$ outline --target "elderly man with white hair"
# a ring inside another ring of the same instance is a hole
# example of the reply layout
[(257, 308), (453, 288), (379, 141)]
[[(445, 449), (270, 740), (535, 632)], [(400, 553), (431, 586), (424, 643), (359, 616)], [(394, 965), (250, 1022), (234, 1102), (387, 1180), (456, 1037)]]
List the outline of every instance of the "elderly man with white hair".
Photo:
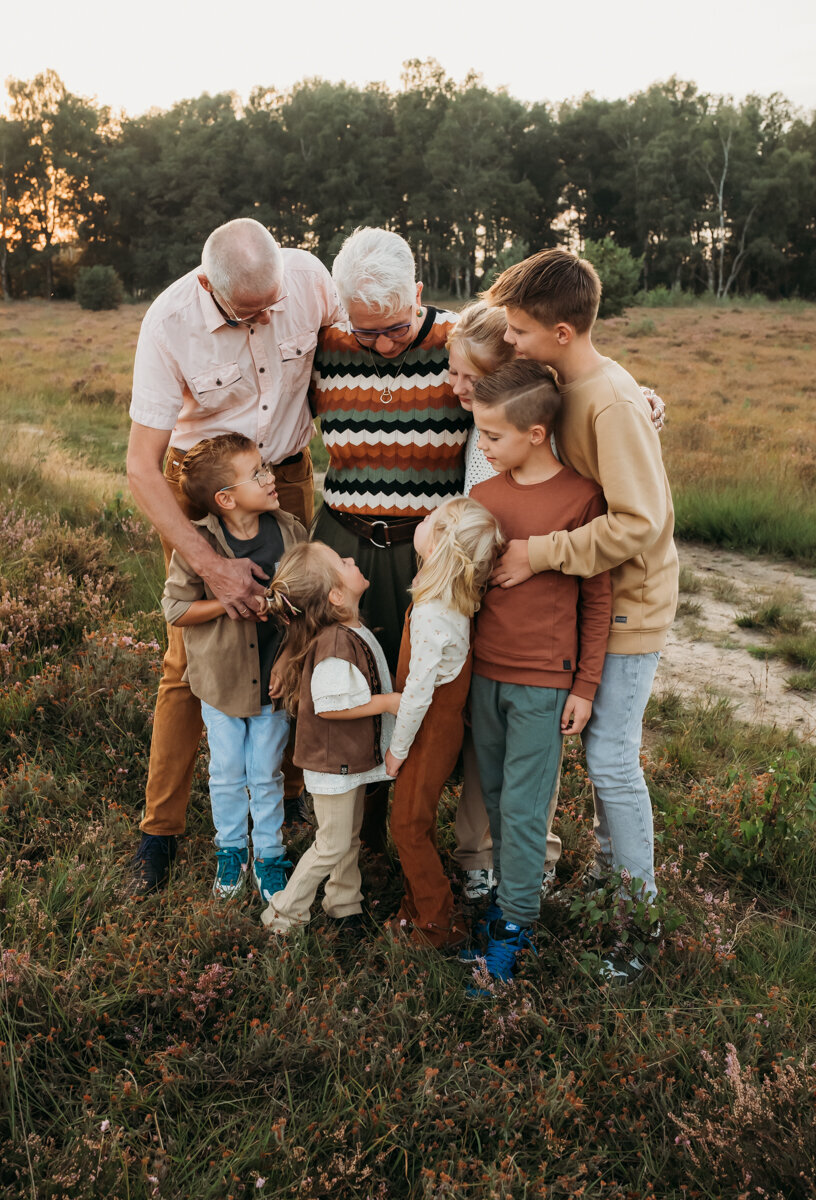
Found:
[[(255, 620), (254, 597), (263, 592), (261, 573), (248, 558), (227, 559), (216, 554), (190, 522), (204, 514), (192, 510), (179, 485), (184, 454), (202, 439), (236, 431), (250, 437), (274, 472), (281, 507), (308, 525), (313, 515), (314, 488), (309, 444), (313, 430), (307, 395), (318, 332), (344, 316), (332, 280), (318, 259), (302, 250), (280, 248), (270, 233), (256, 220), (241, 218), (216, 228), (204, 244), (201, 265), (175, 282), (153, 302), (142, 324), (135, 358), (127, 473), (134, 498), (161, 536), (166, 564), (175, 548), (235, 620)], [(184, 679), (186, 664), (181, 630), (169, 626), (167, 651), (157, 698), (141, 842), (135, 861), (134, 893), (144, 894), (163, 886), (176, 852), (176, 837), (183, 832), (192, 776), (202, 727), (200, 705)], [(287, 814), (293, 815), (294, 795), (288, 796)]]

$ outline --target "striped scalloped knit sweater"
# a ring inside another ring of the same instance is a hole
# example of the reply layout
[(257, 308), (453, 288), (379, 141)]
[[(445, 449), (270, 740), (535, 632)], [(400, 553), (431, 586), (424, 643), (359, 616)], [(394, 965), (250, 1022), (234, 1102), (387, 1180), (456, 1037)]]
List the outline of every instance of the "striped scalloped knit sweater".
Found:
[[(361, 347), (345, 325), (333, 325), (322, 330), (314, 361), (311, 395), (330, 460), (324, 487), (324, 501), (336, 510), (371, 516), (424, 516), (449, 498), (462, 493), (464, 477), (464, 449), (473, 418), (461, 408), (448, 383), (448, 357), (445, 345), (456, 319), (455, 314), (428, 306), (420, 331), (408, 351), (390, 360)], [(393, 393), (389, 403), (381, 402), (387, 388)]]

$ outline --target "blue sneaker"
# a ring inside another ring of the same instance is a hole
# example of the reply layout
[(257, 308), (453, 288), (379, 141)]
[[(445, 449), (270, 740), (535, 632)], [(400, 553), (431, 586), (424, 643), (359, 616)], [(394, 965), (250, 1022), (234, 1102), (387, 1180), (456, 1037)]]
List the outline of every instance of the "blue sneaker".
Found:
[[(498, 884), (491, 888), (489, 903), (481, 918), (472, 925), (472, 935), (479, 940), (485, 940), (488, 936), (489, 927), (496, 921), (501, 919), (503, 914), (497, 900)], [(475, 952), (472, 957), (482, 957), (482, 952)]]
[(212, 888), (213, 895), (219, 899), (228, 899), (237, 896), (244, 889), (248, 867), (248, 852), (246, 847), (216, 848), (217, 868), (216, 876)]
[(287, 872), (294, 865), (286, 859), (285, 852), (275, 858), (254, 858), (252, 871), (254, 883), (263, 901), (268, 904), (275, 893), (284, 889), (288, 880)]
[(492, 985), (498, 982), (509, 983), (513, 981), (517, 955), (526, 948), (532, 949), (535, 954), (531, 928), (525, 928), (515, 923), (499, 918), (489, 926), (487, 947), (484, 955), (475, 956), (483, 960), (483, 979), (476, 974), (472, 983), (468, 984), (467, 995), (488, 998), (492, 993)]

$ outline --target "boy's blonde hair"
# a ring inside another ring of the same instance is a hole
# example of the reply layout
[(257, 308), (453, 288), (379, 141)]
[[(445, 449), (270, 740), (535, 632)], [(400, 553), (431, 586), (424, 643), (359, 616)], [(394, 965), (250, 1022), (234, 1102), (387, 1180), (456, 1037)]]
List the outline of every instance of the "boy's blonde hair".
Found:
[(473, 389), (474, 401), (491, 408), (503, 407), (505, 419), (517, 429), (524, 432), (536, 425), (542, 425), (548, 433), (552, 432), (560, 412), (562, 403), (552, 370), (545, 365), (529, 359), (519, 359), (502, 367), (490, 375), (478, 380)]
[(506, 318), (501, 310), (490, 306), (482, 301), (475, 301), (462, 310), (447, 342), (447, 350), (455, 346), (478, 375), (485, 375), (495, 370), (504, 363), (512, 360), (515, 354), (514, 347), (503, 338), (507, 328)]
[(237, 454), (255, 450), (255, 443), (249, 438), (239, 433), (230, 433), (200, 441), (187, 452), (183, 460), (180, 473), (181, 490), (196, 508), (217, 514), (219, 509), (214, 496), (218, 491), (235, 483), (235, 473), (232, 461)]
[(274, 620), (285, 628), (285, 637), (280, 671), (273, 667), (273, 672), (281, 679), (284, 705), (290, 714), (296, 715), (304, 660), (314, 640), (323, 629), (351, 619), (353, 612), (335, 604), (328, 598), (331, 591), (342, 586), (339, 576), (324, 551), (329, 548), (322, 542), (303, 542), (289, 549), (282, 557), (277, 571), (266, 591), (267, 610)]
[(572, 325), (578, 334), (591, 330), (596, 318), (601, 296), (601, 280), (591, 263), (561, 249), (551, 249), (542, 251), (507, 269), (499, 276), (483, 296), (490, 306), (505, 306), (522, 310), (543, 325), (550, 327), (562, 322)]
[(421, 564), (413, 585), (410, 590), (414, 604), (436, 600), (468, 617), (472, 617), (479, 608), (497, 557), (504, 545), (504, 538), (497, 520), (483, 505), (467, 496), (447, 501), (433, 513), (433, 550)]

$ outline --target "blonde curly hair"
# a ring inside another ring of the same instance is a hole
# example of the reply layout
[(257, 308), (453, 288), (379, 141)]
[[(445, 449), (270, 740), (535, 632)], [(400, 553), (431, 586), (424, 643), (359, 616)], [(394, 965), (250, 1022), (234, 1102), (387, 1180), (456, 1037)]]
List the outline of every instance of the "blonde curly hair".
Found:
[(481, 503), (468, 497), (459, 497), (446, 502), (434, 511), (432, 531), (433, 547), (427, 558), (423, 559), (410, 591), (415, 604), (436, 600), (468, 617), (472, 617), (478, 610), (496, 560), (504, 546), (505, 540), (497, 520)]

